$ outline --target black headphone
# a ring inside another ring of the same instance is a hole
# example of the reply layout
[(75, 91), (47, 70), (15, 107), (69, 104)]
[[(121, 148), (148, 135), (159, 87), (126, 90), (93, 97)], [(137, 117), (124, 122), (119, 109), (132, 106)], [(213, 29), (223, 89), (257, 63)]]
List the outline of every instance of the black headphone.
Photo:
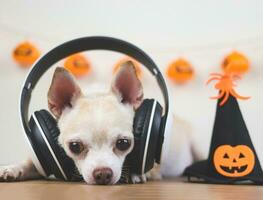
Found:
[(63, 149), (58, 143), (59, 130), (56, 121), (47, 110), (35, 111), (28, 122), (28, 110), (32, 91), (41, 76), (54, 64), (60, 60), (71, 55), (82, 51), (93, 50), (110, 50), (126, 54), (142, 63), (156, 78), (164, 98), (165, 107), (164, 112), (160, 104), (155, 99), (145, 99), (141, 105), (136, 111), (133, 124), (133, 130), (135, 142), (134, 148), (131, 153), (127, 156), (126, 160), (130, 165), (131, 172), (137, 174), (143, 174), (153, 168), (154, 162), (160, 163), (161, 154), (164, 136), (168, 126), (169, 100), (168, 91), (163, 77), (156, 65), (147, 54), (137, 47), (125, 41), (108, 37), (84, 37), (64, 43), (48, 52), (35, 63), (28, 75), (22, 89), (20, 104), (20, 112), (22, 124), (28, 142), (30, 147), (32, 160), (39, 173), (45, 177), (53, 175), (57, 178), (71, 181), (80, 179), (80, 177), (72, 159), (67, 156)]

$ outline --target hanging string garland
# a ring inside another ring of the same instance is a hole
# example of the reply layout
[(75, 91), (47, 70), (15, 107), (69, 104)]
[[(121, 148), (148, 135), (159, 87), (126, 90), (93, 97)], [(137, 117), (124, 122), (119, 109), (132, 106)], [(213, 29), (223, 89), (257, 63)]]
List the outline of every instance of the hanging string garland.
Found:
[(16, 46), (12, 53), (12, 56), (16, 63), (17, 63), (21, 66), (27, 68), (31, 66), (39, 57), (40, 56), (40, 52), (36, 46), (32, 43), (28, 41), (26, 41), (21, 43)]
[(248, 58), (243, 54), (237, 51), (233, 51), (233, 52), (226, 56), (222, 63), (221, 68), (222, 66), (223, 71), (227, 73), (231, 73), (239, 75), (243, 75), (244, 74), (249, 70), (250, 66), (250, 64)]
[(171, 80), (176, 83), (183, 84), (193, 79), (195, 73), (193, 68), (191, 64), (186, 60), (182, 58), (178, 58), (178, 59), (174, 61), (169, 64), (167, 70), (166, 69), (166, 74), (170, 80)]
[[(212, 51), (223, 49), (229, 46), (237, 46), (248, 51), (250, 50), (254, 52), (253, 57), (256, 61), (262, 61), (262, 48), (263, 43), (258, 41), (262, 41), (262, 36), (258, 35), (260, 36), (256, 36), (245, 38), (240, 38), (233, 41), (229, 41), (211, 44), (203, 44), (191, 46), (180, 46), (182, 47), (169, 46), (162, 50), (161, 51), (159, 47), (153, 51), (162, 52), (173, 52), (176, 54), (184, 52), (184, 54), (191, 53), (200, 54), (205, 54)], [(30, 42), (24, 42), (16, 46), (12, 53), (13, 58), (20, 66), (25, 67), (30, 67), (37, 59), (40, 55), (40, 52), (36, 46)], [(244, 75), (250, 68), (250, 62), (248, 58), (243, 54), (237, 51), (233, 51), (233, 52), (226, 56), (221, 65), (224, 72), (228, 72), (229, 71), (235, 74)], [(0, 22), (1, 31), (2, 31), (8, 35), (12, 35), (16, 37), (19, 35), (25, 38), (36, 38), (42, 42), (49, 44), (55, 43), (63, 39), (59, 36), (54, 36), (46, 35), (42, 33), (38, 33), (19, 29), (17, 27), (13, 27), (7, 24)], [(171, 64), (167, 68), (167, 76), (176, 83), (183, 83), (187, 82), (193, 78), (195, 72), (193, 71), (186, 76), (178, 76)], [(23, 46), (28, 46), (32, 50), (23, 50)], [(117, 71), (118, 66), (119, 64), (117, 63), (113, 71)], [(141, 70), (137, 69), (139, 77), (141, 75)], [(82, 72), (76, 72), (77, 76), (81, 76)], [(22, 51), (18, 50), (21, 44)], [(90, 70), (86, 70), (88, 74)], [(179, 48), (180, 52), (177, 52)], [(262, 70), (260, 67), (258, 70)]]
[(142, 77), (142, 72), (141, 67), (139, 63), (139, 62), (134, 59), (130, 57), (127, 56), (121, 59), (114, 65), (113, 69), (113, 73), (116, 73), (119, 69), (121, 65), (128, 61), (131, 61), (133, 64), (135, 68), (137, 76), (140, 78)]
[(66, 58), (64, 63), (64, 67), (68, 70), (74, 75), (77, 77), (81, 77), (90, 73), (91, 69), (91, 65), (89, 60), (82, 54), (80, 53), (76, 53), (78, 54), (74, 54)]

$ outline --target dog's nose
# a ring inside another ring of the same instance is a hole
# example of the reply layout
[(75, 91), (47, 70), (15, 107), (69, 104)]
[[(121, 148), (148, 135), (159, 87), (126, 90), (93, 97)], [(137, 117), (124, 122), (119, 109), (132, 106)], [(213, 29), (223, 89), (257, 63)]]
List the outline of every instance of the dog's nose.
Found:
[(96, 183), (101, 185), (105, 185), (110, 183), (112, 178), (113, 174), (112, 170), (109, 168), (98, 168), (93, 171), (93, 176)]

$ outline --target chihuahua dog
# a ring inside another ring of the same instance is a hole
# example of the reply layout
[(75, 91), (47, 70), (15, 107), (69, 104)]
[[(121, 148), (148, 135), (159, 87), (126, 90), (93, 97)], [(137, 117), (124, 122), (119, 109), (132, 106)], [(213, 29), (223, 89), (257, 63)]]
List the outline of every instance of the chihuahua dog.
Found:
[[(122, 65), (113, 80), (109, 91), (84, 95), (71, 74), (63, 68), (57, 67), (54, 73), (52, 82), (48, 92), (48, 103), (49, 109), (56, 118), (60, 129), (59, 142), (62, 147), (68, 156), (72, 158), (76, 166), (86, 183), (91, 184), (114, 184), (118, 182), (121, 176), (123, 164), (126, 156), (132, 151), (134, 143), (133, 132), (133, 120), (136, 109), (139, 107), (143, 100), (143, 92), (142, 85), (136, 74), (135, 69), (132, 62), (128, 61)], [(168, 142), (165, 143), (166, 149), (162, 165), (156, 167), (147, 174), (147, 178), (152, 179), (161, 179), (162, 176), (176, 176), (181, 174), (186, 166), (192, 163), (194, 159), (191, 137), (189, 134), (188, 126), (181, 120), (174, 118), (174, 122), (171, 137)], [(17, 181), (41, 178), (30, 159), (20, 164), (11, 166), (0, 167), (0, 181)], [(131, 179), (133, 183), (146, 182), (146, 176), (132, 174)]]

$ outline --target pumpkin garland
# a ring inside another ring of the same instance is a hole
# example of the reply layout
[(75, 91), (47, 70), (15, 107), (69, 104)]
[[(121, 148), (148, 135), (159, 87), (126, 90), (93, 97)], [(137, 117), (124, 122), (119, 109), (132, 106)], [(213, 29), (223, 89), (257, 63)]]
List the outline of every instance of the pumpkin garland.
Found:
[[(191, 80), (195, 76), (195, 71), (193, 67), (190, 62), (183, 58), (178, 58), (169, 64), (166, 70), (166, 74), (169, 79), (175, 83), (183, 84)], [(223, 59), (221, 66), (225, 74), (234, 74), (238, 76), (245, 74), (250, 68), (250, 63), (248, 58), (243, 54), (237, 51), (233, 51)], [(13, 59), (22, 67), (30, 67), (40, 56), (40, 51), (32, 42), (26, 41), (17, 45), (13, 51), (12, 54)], [(66, 68), (73, 74), (77, 77), (80, 77), (90, 73), (91, 69), (91, 65), (89, 60), (85, 56), (80, 53), (72, 55), (65, 59), (64, 66)], [(133, 62), (139, 79), (142, 75), (141, 67), (139, 62), (132, 58), (128, 56), (121, 58), (114, 66), (113, 69), (113, 74), (117, 71), (121, 65), (129, 60)], [(218, 74), (213, 74), (218, 77)]]
[(31, 66), (39, 57), (40, 56), (40, 52), (36, 46), (30, 42), (26, 41), (17, 45), (13, 51), (12, 56), (15, 61), (21, 66), (26, 68)]
[(231, 73), (239, 75), (243, 75), (244, 74), (249, 70), (250, 66), (250, 64), (248, 58), (243, 54), (237, 51), (233, 51), (233, 52), (226, 56), (223, 61), (221, 66), (224, 72), (227, 73)]
[(90, 73), (91, 69), (91, 65), (89, 60), (82, 54), (80, 53), (76, 53), (78, 54), (74, 54), (66, 58), (64, 63), (64, 67), (68, 70), (74, 75), (77, 77), (81, 77)]
[(186, 60), (182, 58), (180, 58), (170, 63), (167, 68), (166, 73), (169, 79), (176, 83), (182, 84), (187, 82), (193, 78), (194, 76), (194, 70), (191, 64)]

